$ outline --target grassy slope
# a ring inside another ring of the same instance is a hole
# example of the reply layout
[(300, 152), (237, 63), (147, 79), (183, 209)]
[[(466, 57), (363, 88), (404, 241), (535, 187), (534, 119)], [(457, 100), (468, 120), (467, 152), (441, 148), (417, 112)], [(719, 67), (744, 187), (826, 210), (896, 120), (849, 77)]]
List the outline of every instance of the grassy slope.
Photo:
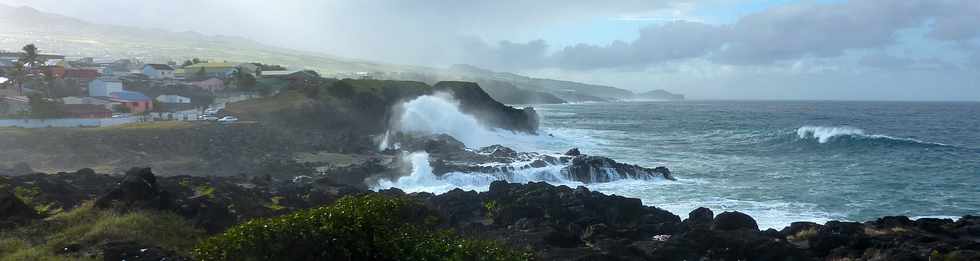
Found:
[(191, 225), (175, 214), (155, 211), (136, 211), (123, 214), (108, 210), (96, 209), (89, 203), (69, 212), (58, 214), (40, 222), (0, 233), (0, 260), (100, 260), (99, 258), (80, 255), (58, 255), (62, 248), (72, 244), (79, 244), (84, 248), (78, 253), (87, 253), (98, 254), (98, 249), (86, 248), (93, 247), (112, 241), (132, 241), (176, 251), (186, 255), (197, 242), (203, 238), (204, 233)]

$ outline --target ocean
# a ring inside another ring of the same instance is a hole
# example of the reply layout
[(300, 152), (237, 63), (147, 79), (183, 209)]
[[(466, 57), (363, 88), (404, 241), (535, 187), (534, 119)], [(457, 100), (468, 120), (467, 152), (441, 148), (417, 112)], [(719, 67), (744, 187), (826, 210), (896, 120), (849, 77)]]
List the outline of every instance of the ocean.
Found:
[[(535, 136), (489, 131), (479, 131), (450, 124), (451, 128), (433, 128), (432, 132), (459, 136), (470, 148), (500, 143), (524, 151), (560, 153), (577, 146), (584, 154), (606, 156), (619, 161), (648, 167), (667, 166), (678, 180), (622, 180), (585, 186), (600, 192), (638, 198), (645, 204), (663, 208), (685, 218), (688, 212), (698, 207), (708, 207), (715, 211), (740, 211), (755, 217), (761, 227), (779, 229), (795, 221), (825, 222), (831, 220), (864, 221), (890, 215), (904, 215), (912, 217), (949, 217), (980, 213), (980, 103), (780, 101), (682, 101), (678, 102), (631, 102), (540, 105), (535, 107), (541, 116), (541, 133)], [(413, 172), (414, 183), (386, 184), (412, 191), (442, 192), (452, 188), (485, 189), (490, 180), (452, 177), (420, 177)], [(473, 121), (469, 119), (457, 121), (441, 116), (439, 123)], [(425, 165), (425, 158), (414, 157), (413, 166)], [(573, 186), (585, 184), (551, 181)], [(417, 180), (426, 180), (422, 186)]]

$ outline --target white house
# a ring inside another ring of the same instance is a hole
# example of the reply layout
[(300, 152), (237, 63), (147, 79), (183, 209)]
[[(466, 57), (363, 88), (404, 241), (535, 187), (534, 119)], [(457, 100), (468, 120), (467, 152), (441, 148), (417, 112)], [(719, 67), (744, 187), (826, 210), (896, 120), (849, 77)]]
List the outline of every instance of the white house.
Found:
[(155, 98), (159, 102), (163, 103), (176, 104), (187, 104), (191, 103), (191, 98), (175, 95), (161, 95)]
[(163, 64), (145, 64), (143, 68), (143, 74), (147, 76), (151, 79), (171, 79), (175, 78), (175, 69), (169, 65)]
[(122, 92), (123, 90), (122, 82), (118, 80), (114, 79), (104, 78), (99, 78), (89, 83), (89, 96), (94, 97), (110, 97), (110, 94), (116, 92)]

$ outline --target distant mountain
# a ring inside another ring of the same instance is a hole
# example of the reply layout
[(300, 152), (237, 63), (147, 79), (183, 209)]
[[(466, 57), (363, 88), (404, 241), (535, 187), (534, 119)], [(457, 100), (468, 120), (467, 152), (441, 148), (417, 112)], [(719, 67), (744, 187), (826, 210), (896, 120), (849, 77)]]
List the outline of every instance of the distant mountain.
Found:
[(685, 99), (685, 96), (681, 94), (677, 94), (669, 92), (665, 90), (657, 89), (659, 90), (654, 90), (637, 94), (637, 98), (643, 99), (662, 100), (672, 101), (683, 100)]
[(547, 93), (569, 102), (600, 101), (609, 101), (627, 99), (634, 97), (634, 93), (630, 91), (609, 86), (580, 83), (576, 82), (559, 80), (536, 78), (511, 73), (501, 72), (496, 72), (470, 65), (454, 65), (448, 70), (450, 74), (471, 79), (478, 82), (482, 79), (501, 81), (510, 83), (520, 89)]
[(16, 51), (28, 43), (35, 43), (42, 52), (63, 54), (69, 57), (90, 57), (101, 59), (135, 58), (147, 62), (181, 61), (192, 58), (246, 62), (258, 62), (283, 65), (293, 69), (313, 69), (328, 77), (353, 77), (353, 72), (368, 72), (375, 79), (412, 80), (433, 84), (439, 81), (456, 80), (478, 82), (494, 99), (509, 104), (538, 104), (629, 99), (635, 96), (630, 91), (613, 87), (550, 79), (534, 78), (511, 73), (492, 71), (468, 65), (456, 65), (446, 69), (420, 66), (398, 65), (352, 59), (311, 52), (294, 50), (267, 45), (243, 37), (206, 35), (195, 32), (175, 32), (163, 30), (96, 24), (70, 17), (42, 12), (29, 7), (16, 7), (0, 4), (0, 50)]
[(28, 43), (34, 43), (44, 52), (54, 52), (63, 54), (69, 57), (117, 58), (136, 58), (144, 61), (153, 62), (179, 61), (197, 57), (197, 58), (246, 62), (255, 61), (330, 72), (383, 71), (402, 71), (413, 69), (409, 66), (400, 66), (364, 61), (270, 46), (243, 37), (206, 35), (195, 32), (175, 32), (163, 30), (96, 24), (73, 18), (60, 15), (45, 13), (29, 7), (16, 7), (0, 4), (0, 50), (16, 51)]

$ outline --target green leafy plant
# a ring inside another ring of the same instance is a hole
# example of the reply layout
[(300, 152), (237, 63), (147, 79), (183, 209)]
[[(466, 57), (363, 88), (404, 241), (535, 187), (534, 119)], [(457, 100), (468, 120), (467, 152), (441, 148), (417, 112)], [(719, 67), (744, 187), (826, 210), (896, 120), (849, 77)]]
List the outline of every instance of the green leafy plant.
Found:
[(392, 198), (379, 195), (367, 195), (358, 197), (345, 197), (332, 206), (301, 211), (275, 218), (252, 220), (228, 230), (224, 233), (203, 241), (193, 252), (197, 260), (524, 260), (533, 259), (532, 254), (511, 250), (493, 241), (475, 240), (462, 238), (449, 231), (434, 231), (434, 213), (415, 201), (404, 198)]

